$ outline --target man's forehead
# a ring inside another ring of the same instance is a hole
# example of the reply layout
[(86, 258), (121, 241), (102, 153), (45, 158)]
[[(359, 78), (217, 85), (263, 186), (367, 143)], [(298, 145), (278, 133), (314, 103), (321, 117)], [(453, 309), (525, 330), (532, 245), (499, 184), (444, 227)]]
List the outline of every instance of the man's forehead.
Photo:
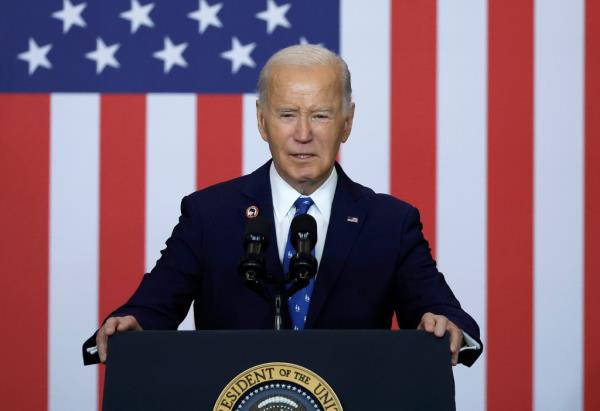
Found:
[(338, 76), (335, 68), (330, 64), (293, 65), (289, 64), (284, 65), (280, 64), (272, 68), (269, 78), (271, 84), (294, 81), (317, 82), (326, 84), (329, 83), (336, 83), (338, 80)]
[(323, 65), (319, 66), (283, 66), (272, 72), (268, 88), (271, 97), (310, 96), (318, 94), (336, 95), (342, 92), (341, 84), (334, 71)]

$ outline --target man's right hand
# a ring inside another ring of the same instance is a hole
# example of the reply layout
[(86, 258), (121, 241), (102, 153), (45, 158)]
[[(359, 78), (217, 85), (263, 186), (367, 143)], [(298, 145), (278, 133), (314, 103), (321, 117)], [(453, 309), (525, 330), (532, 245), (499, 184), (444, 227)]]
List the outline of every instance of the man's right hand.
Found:
[(102, 363), (106, 363), (107, 353), (107, 345), (108, 337), (118, 332), (129, 331), (133, 330), (138, 331), (142, 330), (142, 328), (134, 317), (130, 315), (129, 316), (119, 317), (112, 317), (108, 318), (101, 328), (98, 331), (96, 335), (96, 343), (100, 360)]

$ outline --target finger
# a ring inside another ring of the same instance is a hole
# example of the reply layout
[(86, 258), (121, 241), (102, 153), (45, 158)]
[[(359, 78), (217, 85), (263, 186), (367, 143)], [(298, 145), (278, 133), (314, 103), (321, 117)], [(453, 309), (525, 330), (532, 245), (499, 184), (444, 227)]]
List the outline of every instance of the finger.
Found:
[(422, 326), (421, 328), (430, 333), (434, 332), (435, 328), (435, 318), (433, 314), (429, 313), (425, 313), (422, 318), (421, 322)]
[(134, 317), (128, 316), (120, 318), (117, 324), (116, 329), (118, 332), (127, 331), (133, 329), (135, 325), (133, 320), (131, 319)]
[(98, 331), (96, 335), (96, 343), (98, 351), (99, 358), (102, 363), (106, 363), (107, 353), (107, 340), (108, 338), (104, 330), (104, 326), (98, 330)]
[(450, 336), (450, 348), (452, 356), (452, 365), (457, 365), (460, 348), (462, 345), (463, 340), (463, 336), (462, 332), (455, 324), (448, 320), (449, 324), (448, 329)]
[(458, 363), (458, 358), (459, 354), (457, 351), (456, 353), (452, 353), (451, 360), (451, 362), (452, 366), (456, 366)]
[(450, 322), (451, 325), (448, 327), (448, 331), (450, 335), (450, 347), (452, 352), (458, 352), (458, 351), (461, 346), (463, 341), (463, 337), (462, 332), (459, 328), (452, 323)]
[(102, 327), (103, 328), (106, 335), (109, 336), (113, 335), (117, 330), (117, 327), (119, 322), (119, 318), (117, 317), (112, 317), (108, 319), (107, 319), (105, 323)]
[(142, 331), (143, 329), (136, 319), (132, 315), (132, 318), (135, 324), (134, 330), (138, 331)]
[(438, 337), (443, 337), (448, 327), (448, 320), (445, 316), (439, 315), (435, 315), (435, 323), (434, 334)]
[(142, 330), (142, 328), (134, 316), (129, 316), (126, 318), (130, 318), (132, 322), (132, 326), (131, 330), (135, 330), (140, 331)]
[(117, 326), (117, 331), (142, 330), (142, 328), (137, 321), (134, 316), (127, 316), (119, 319), (119, 322)]

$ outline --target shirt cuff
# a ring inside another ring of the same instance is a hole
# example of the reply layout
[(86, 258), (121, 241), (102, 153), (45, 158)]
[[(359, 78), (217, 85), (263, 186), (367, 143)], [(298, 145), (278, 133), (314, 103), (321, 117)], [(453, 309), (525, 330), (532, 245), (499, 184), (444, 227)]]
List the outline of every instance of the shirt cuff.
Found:
[(467, 333), (463, 331), (464, 343), (464, 345), (460, 348), (460, 352), (468, 350), (481, 350), (481, 345)]

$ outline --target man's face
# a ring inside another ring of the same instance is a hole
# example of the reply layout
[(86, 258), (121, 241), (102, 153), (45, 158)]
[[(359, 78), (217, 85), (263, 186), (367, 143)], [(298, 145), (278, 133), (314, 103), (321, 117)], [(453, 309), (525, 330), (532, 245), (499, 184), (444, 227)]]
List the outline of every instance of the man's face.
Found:
[(338, 71), (330, 65), (298, 66), (274, 66), (271, 72), (267, 101), (262, 105), (257, 102), (257, 115), (259, 130), (263, 139), (268, 142), (275, 166), (281, 177), (302, 194), (310, 194), (324, 182), (334, 165), (340, 144), (347, 140), (351, 130), (354, 110), (354, 104), (345, 111), (341, 82)]

